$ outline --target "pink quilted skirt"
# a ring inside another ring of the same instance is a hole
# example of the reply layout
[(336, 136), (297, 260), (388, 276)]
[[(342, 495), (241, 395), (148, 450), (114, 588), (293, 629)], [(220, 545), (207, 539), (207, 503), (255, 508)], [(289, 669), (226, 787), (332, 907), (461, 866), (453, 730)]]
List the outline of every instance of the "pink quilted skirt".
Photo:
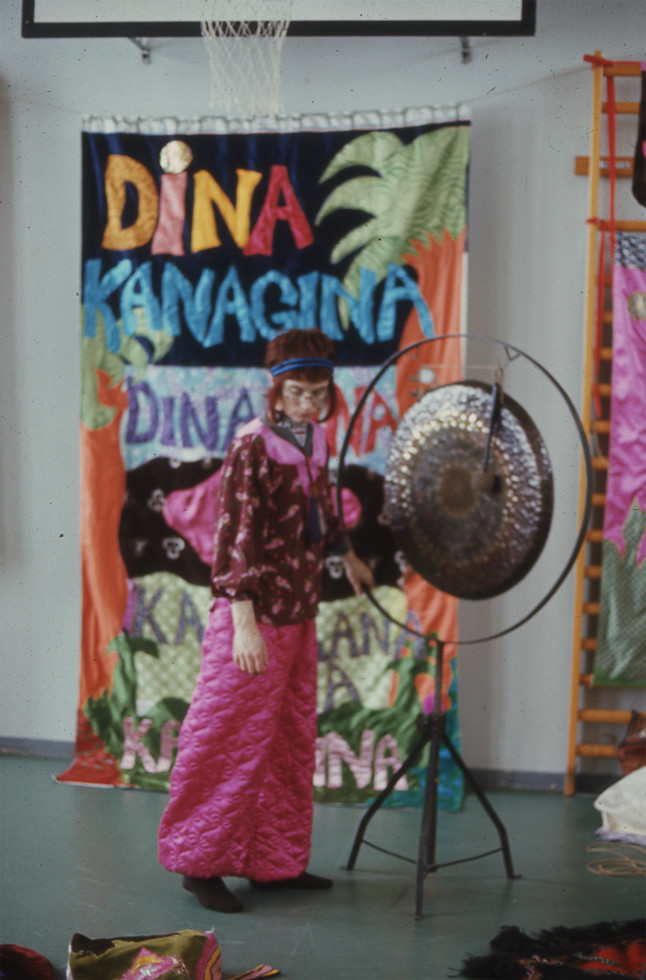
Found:
[(269, 664), (262, 675), (252, 676), (240, 670), (231, 658), (233, 631), (229, 603), (218, 599), (203, 640), (202, 665), (191, 705), (182, 726), (176, 762), (171, 776), (170, 801), (162, 817), (159, 833), (159, 860), (166, 869), (195, 877), (238, 876), (264, 881), (298, 876), (308, 866), (313, 809), (312, 786), (316, 732), (316, 682), (317, 648), (314, 620), (290, 626), (259, 626), (268, 648)]

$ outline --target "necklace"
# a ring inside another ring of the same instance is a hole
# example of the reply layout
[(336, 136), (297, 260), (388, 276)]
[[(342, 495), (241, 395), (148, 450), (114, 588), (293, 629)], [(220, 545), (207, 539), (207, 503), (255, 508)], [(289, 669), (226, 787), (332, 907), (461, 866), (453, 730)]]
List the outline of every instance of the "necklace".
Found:
[(277, 426), (288, 430), (294, 439), (297, 441), (301, 448), (305, 447), (308, 438), (309, 426), (309, 422), (297, 422), (291, 419), (286, 415), (282, 413), (277, 413)]
[(285, 430), (292, 439), (304, 453), (309, 483), (308, 501), (305, 522), (307, 537), (310, 543), (319, 543), (323, 540), (325, 524), (321, 509), (314, 488), (314, 482), (308, 458), (312, 451), (312, 428), (309, 422), (296, 422), (283, 413), (277, 413), (276, 428)]

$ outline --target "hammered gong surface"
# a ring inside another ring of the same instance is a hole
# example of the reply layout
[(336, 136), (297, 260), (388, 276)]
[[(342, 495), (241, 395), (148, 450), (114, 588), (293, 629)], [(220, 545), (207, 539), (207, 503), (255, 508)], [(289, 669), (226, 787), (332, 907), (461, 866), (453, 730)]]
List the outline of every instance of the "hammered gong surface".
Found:
[(414, 570), (441, 591), (461, 598), (482, 599), (500, 594), (518, 582), (530, 569), (541, 552), (549, 532), (553, 502), (553, 479), (549, 458), (541, 436), (525, 410), (506, 394), (502, 398), (491, 440), (487, 472), (495, 477), (493, 488), (483, 490), (473, 487), (483, 469), (492, 401), (491, 385), (467, 381), (448, 385), (428, 392), (406, 413), (395, 434), (389, 454), (385, 482), (385, 508), (395, 541)]

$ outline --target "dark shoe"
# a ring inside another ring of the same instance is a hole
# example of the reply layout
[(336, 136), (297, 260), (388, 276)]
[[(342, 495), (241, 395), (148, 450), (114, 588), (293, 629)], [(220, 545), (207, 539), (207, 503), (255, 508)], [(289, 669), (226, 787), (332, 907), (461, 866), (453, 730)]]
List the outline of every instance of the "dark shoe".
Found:
[(222, 879), (218, 877), (202, 878), (184, 876), (182, 883), (184, 889), (194, 894), (202, 906), (212, 911), (224, 913), (235, 913), (243, 910), (243, 905), (235, 895), (227, 888)]
[(270, 881), (258, 881), (250, 879), (251, 884), (255, 889), (264, 890), (294, 889), (311, 890), (325, 890), (331, 888), (334, 882), (331, 879), (315, 875), (308, 872), (304, 872), (300, 875), (293, 878), (281, 879)]

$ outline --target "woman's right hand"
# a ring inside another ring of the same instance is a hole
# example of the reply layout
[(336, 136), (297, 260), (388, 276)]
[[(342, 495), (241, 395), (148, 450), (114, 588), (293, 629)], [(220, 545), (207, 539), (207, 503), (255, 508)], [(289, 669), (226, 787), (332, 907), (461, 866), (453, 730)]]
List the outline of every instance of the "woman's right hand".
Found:
[(253, 675), (263, 673), (268, 664), (268, 655), (266, 645), (257, 625), (252, 603), (249, 599), (231, 604), (234, 632), (234, 636), (232, 656), (234, 661), (241, 670)]
[(263, 673), (268, 663), (267, 651), (264, 639), (256, 626), (255, 630), (236, 630), (234, 635), (233, 654), (233, 659), (240, 669), (250, 674), (256, 674)]

